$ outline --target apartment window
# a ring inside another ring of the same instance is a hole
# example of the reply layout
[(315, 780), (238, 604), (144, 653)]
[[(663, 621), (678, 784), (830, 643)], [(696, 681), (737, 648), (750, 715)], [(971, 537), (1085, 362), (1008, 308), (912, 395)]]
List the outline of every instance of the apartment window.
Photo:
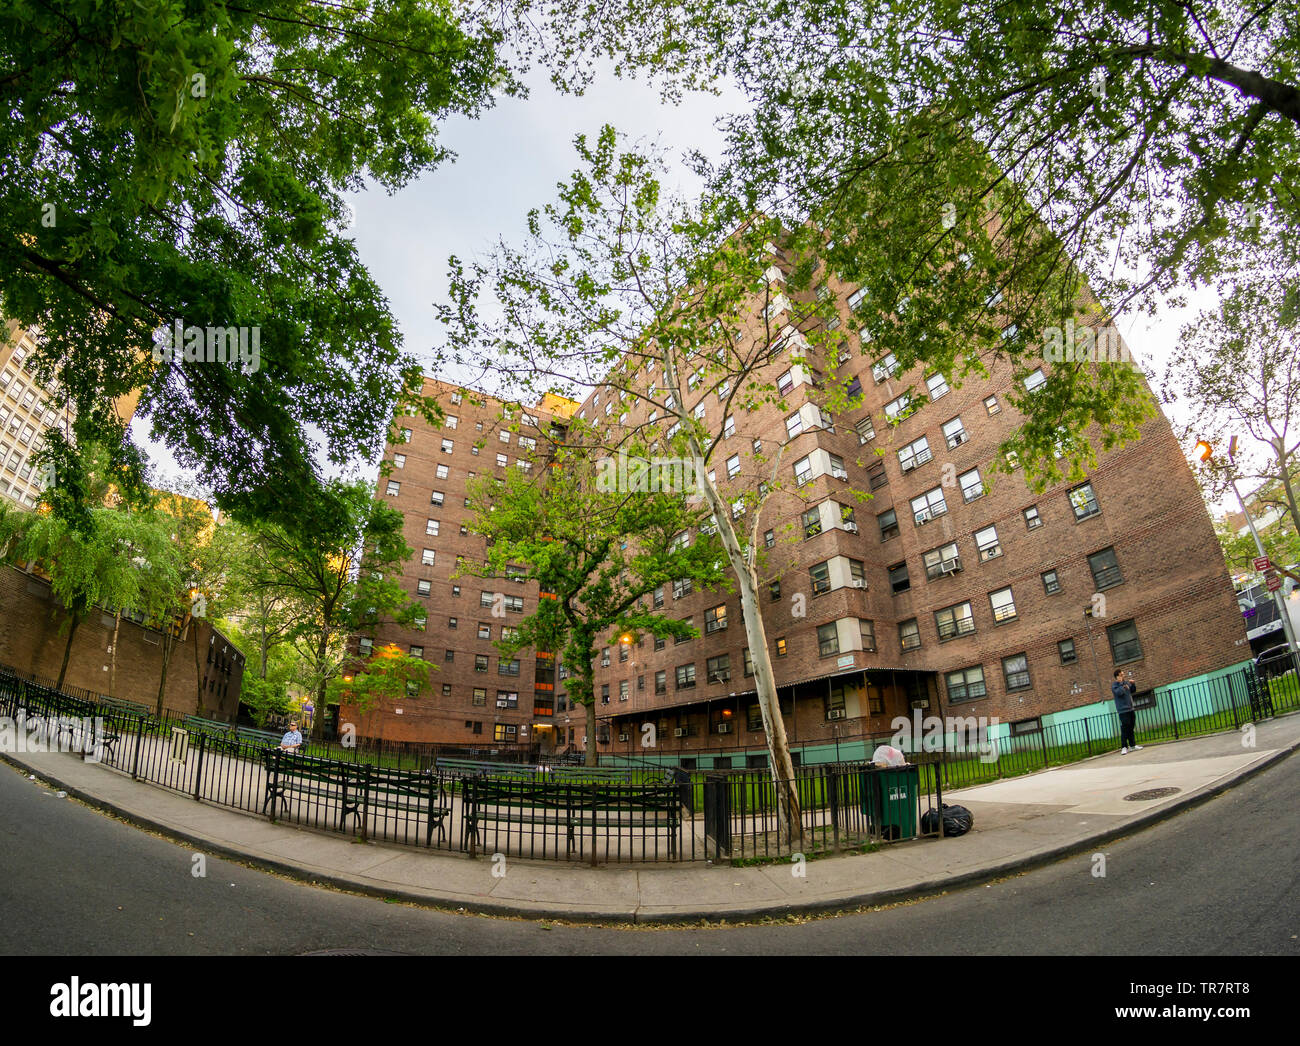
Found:
[(987, 412), (991, 416), (999, 413), (1001, 409), (1000, 405), (997, 399), (996, 395), (991, 395), (982, 400)]
[(893, 508), (885, 512), (878, 515), (877, 520), (881, 535), (882, 542), (898, 535), (899, 531), (896, 512)]
[(454, 444), (452, 440), (447, 438), (441, 439), (441, 453), (446, 454), (452, 454), (454, 449)]
[(693, 411), (693, 415), (696, 420), (704, 421), (706, 413), (706, 404), (702, 399), (696, 406)]
[(463, 523), (459, 525), (459, 534), (462, 536), (468, 536), (468, 528), (467, 524)]
[(491, 627), (490, 623), (482, 622), (478, 622), (477, 638), (481, 640), (491, 640)]
[(705, 632), (708, 634), (727, 629), (727, 609), (726, 604), (722, 604), (705, 610)]
[(752, 658), (749, 649), (745, 648), (742, 655), (743, 665), (743, 670), (745, 677), (752, 677), (754, 673)]
[(663, 607), (665, 599), (664, 587), (660, 586), (654, 590), (652, 597), (653, 608), (658, 609)]
[(935, 620), (939, 638), (942, 641), (974, 633), (975, 627), (971, 603), (967, 601), (935, 612)]
[(785, 423), (786, 424), (788, 437), (792, 439), (800, 435), (803, 429), (802, 415), (797, 411), (787, 417)]
[(729, 655), (725, 654), (707, 659), (706, 667), (706, 678), (708, 683), (722, 683), (729, 682), (731, 677)]
[(436, 553), (433, 549), (424, 548), (422, 552), (421, 566), (434, 566)]
[(924, 553), (923, 558), (927, 580), (934, 580), (940, 577), (956, 572), (961, 569), (958, 546), (953, 542)]
[(740, 473), (740, 460), (739, 455), (733, 455), (727, 459), (727, 472), (728, 478), (734, 478)]
[(877, 461), (868, 466), (867, 473), (870, 489), (874, 491), (885, 485), (888, 481), (884, 464), (882, 461)]
[(1134, 620), (1129, 620), (1106, 628), (1111, 648), (1113, 662), (1117, 665), (1141, 659), (1143, 655)]
[(602, 704), (608, 704), (610, 699), (610, 689), (609, 684), (601, 684), (601, 694), (600, 696)]
[(497, 690), (496, 708), (501, 709), (514, 709), (518, 707), (518, 692), (511, 691)]
[(806, 484), (813, 478), (812, 471), (811, 457), (807, 456), (795, 463), (793, 467), (797, 485), (801, 486)]
[(452, 692), (452, 688), (451, 684), (444, 683), (441, 688), (442, 696), (451, 696)]
[(402, 443), (410, 443), (413, 435), (412, 430), (408, 428), (401, 429)]
[(1009, 468), (1013, 470), (1018, 469), (1020, 465), (1018, 454), (1014, 451), (1008, 450), (1004, 456)]
[(724, 420), (723, 433), (723, 438), (729, 438), (735, 435), (735, 428), (734, 417), (729, 416)]
[(654, 693), (658, 695), (666, 693), (666, 670), (655, 671)]
[(423, 659), (424, 649), (422, 645), (409, 645), (409, 654), (412, 658)]
[(889, 577), (892, 593), (897, 594), (910, 589), (910, 579), (906, 562), (904, 561), (889, 567)]
[(676, 689), (689, 689), (695, 687), (695, 663), (679, 666), (675, 669), (676, 680)]
[(811, 566), (809, 570), (814, 595), (823, 594), (831, 590), (831, 582), (828, 562), (822, 562)]
[(1090, 481), (1070, 490), (1069, 499), (1074, 511), (1076, 521), (1081, 521), (1100, 513), (1100, 508)]
[(435, 519), (428, 519), (426, 525), (426, 536), (439, 536), (440, 522)]
[(931, 460), (933, 455), (929, 448), (927, 437), (921, 437), (898, 451), (898, 457), (902, 471), (907, 472)]
[(1026, 654), (1021, 653), (1001, 660), (1007, 691), (1012, 692), (1030, 688), (1031, 683)]
[(463, 400), (463, 394), (459, 391), (451, 393), (450, 400), (453, 405), (460, 405)]
[(481, 688), (477, 687), (472, 689), (472, 706), (485, 706), (486, 700), (486, 688)]
[(945, 378), (942, 374), (935, 374), (926, 379), (927, 388), (928, 388), (931, 401), (936, 400), (947, 394), (950, 390)]
[(978, 552), (980, 562), (985, 562), (1002, 555), (1002, 550), (995, 526), (991, 526), (975, 532), (974, 537)]
[(773, 548), (775, 544), (774, 531), (772, 530), (767, 530), (764, 535), (764, 543), (766, 548)]
[(397, 481), (392, 481), (388, 481), (386, 490), (387, 496), (394, 497), (398, 496), (400, 492), (400, 483)]
[(945, 498), (941, 487), (935, 487), (910, 501), (914, 517), (914, 522), (918, 525), (923, 525), (935, 517), (947, 513), (947, 508)]
[(858, 422), (855, 428), (859, 439), (859, 443), (864, 445), (875, 438), (874, 426), (871, 417), (866, 417)]
[(801, 519), (805, 539), (814, 537), (822, 533), (821, 513), (819, 507), (815, 506), (801, 514)]
[(394, 454), (393, 461), (395, 467), (400, 469), (405, 467), (406, 460), (406, 455), (402, 454)]
[(775, 644), (776, 656), (781, 657), (785, 657), (788, 651), (788, 647), (786, 638), (782, 637), (777, 639)]
[(921, 647), (918, 621), (914, 618), (900, 623), (899, 628), (900, 645), (903, 652)]
[(944, 423), (941, 427), (948, 449), (954, 449), (969, 439), (964, 428), (960, 416)]
[(449, 617), (448, 622), (448, 628), (454, 630), (458, 629), (458, 619), (455, 617)]
[(489, 669), (489, 657), (485, 654), (476, 654), (474, 669), (476, 673), (487, 673)]
[(1045, 385), (1047, 379), (1041, 368), (1034, 371), (1024, 379), (1024, 386), (1027, 392), (1033, 392)]
[(363, 657), (369, 657), (373, 652), (373, 639), (368, 637), (362, 637), (359, 641), (359, 654)]
[(434, 490), (431, 494), (430, 504), (434, 506), (442, 506), (444, 503), (444, 496), (443, 492)]
[[(693, 614), (681, 620), (683, 621), (681, 622), (693, 631)], [(689, 640), (694, 637), (688, 636), (675, 637), (675, 645)]]
[(885, 413), (888, 418), (893, 421), (901, 421), (911, 413), (909, 409), (910, 403), (910, 398), (906, 393), (895, 398), (885, 405)]
[(999, 624), (1017, 618), (1017, 612), (1011, 587), (1007, 587), (988, 594), (990, 601), (995, 622)]
[(511, 441), (511, 433), (507, 430), (503, 429), (499, 431), (499, 441), (504, 444), (509, 445)]
[(788, 395), (793, 388), (794, 382), (793, 376), (791, 371), (787, 370), (777, 378), (778, 390), (782, 396)]
[(693, 581), (689, 578), (677, 579), (673, 581), (673, 594), (675, 599), (680, 599), (690, 594), (693, 590)]
[(523, 605), (523, 598), (520, 596), (511, 596), (507, 595), (505, 598), (505, 609), (510, 612), (515, 613), (522, 613), (524, 608)]
[(625, 702), (629, 700), (630, 692), (630, 684), (629, 680), (621, 680), (619, 684), (619, 699), (621, 702)]
[(1061, 587), (1057, 571), (1053, 569), (1042, 573), (1041, 577), (1046, 595), (1053, 595), (1061, 592)]
[(862, 287), (855, 291), (848, 297), (847, 302), (849, 309), (855, 311), (859, 308), (866, 297), (868, 293), (868, 288)]
[(982, 666), (974, 666), (944, 674), (949, 701), (959, 701), (984, 697), (987, 693), (985, 680)]
[(838, 654), (840, 649), (837, 626), (834, 622), (817, 627), (817, 635), (819, 656), (824, 657)]
[(506, 467), (508, 464), (508, 456), (504, 454), (496, 454), (496, 464), (500, 467)]
[(872, 373), (874, 381), (879, 383), (893, 376), (900, 368), (894, 353), (890, 353), (872, 365)]
[(427, 579), (417, 581), (417, 591), (419, 595), (424, 596), (430, 595), (431, 589), (431, 582)]
[(1032, 530), (1044, 525), (1042, 520), (1037, 506), (1031, 506), (1023, 510), (1023, 515), (1027, 530)]
[(461, 589), (459, 585), (452, 585), (452, 597), (459, 597), (461, 594)]
[(485, 591), (481, 592), (480, 601), (480, 606), (489, 608), (494, 605), (495, 597), (494, 593)]
[(1088, 563), (1093, 576), (1097, 592), (1121, 584), (1123, 580), (1118, 565), (1114, 549), (1111, 547), (1092, 554), (1088, 556)]
[(1076, 663), (1077, 659), (1077, 654), (1073, 638), (1069, 638), (1057, 642), (1060, 664), (1067, 665)]
[(444, 662), (449, 663), (454, 662), (455, 654), (454, 650), (447, 649), (444, 654)]
[(751, 442), (752, 451), (756, 455), (762, 454), (762, 441), (758, 438), (754, 438)]
[(958, 481), (962, 491), (963, 501), (968, 503), (981, 497), (986, 493), (983, 482), (978, 469), (977, 468), (960, 475)]

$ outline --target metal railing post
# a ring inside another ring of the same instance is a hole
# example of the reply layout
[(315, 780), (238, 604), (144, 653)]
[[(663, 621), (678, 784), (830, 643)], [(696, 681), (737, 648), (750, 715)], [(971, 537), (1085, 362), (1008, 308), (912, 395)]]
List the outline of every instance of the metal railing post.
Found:
[(202, 781), (205, 758), (206, 744), (206, 732), (199, 732), (198, 757), (196, 772), (194, 793), (193, 797), (195, 801), (200, 801), (201, 797)]
[(133, 780), (139, 780), (138, 770), (144, 722), (144, 715), (137, 715), (137, 726), (133, 759), (132, 774)]

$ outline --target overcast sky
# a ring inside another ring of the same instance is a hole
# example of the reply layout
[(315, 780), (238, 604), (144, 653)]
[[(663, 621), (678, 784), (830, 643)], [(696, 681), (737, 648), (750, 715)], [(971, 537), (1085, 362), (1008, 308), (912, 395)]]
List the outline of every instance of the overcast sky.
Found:
[[(560, 95), (543, 81), (533, 83), (529, 100), (504, 98), (478, 121), (457, 118), (444, 125), (443, 140), (459, 157), (390, 196), (381, 190), (360, 193), (351, 200), (356, 216), (352, 228), (362, 259), (386, 294), (408, 348), (428, 368), (430, 348), (442, 337), (432, 306), (447, 297), (447, 257), (453, 254), (467, 260), (486, 253), (500, 235), (517, 244), (524, 233), (526, 212), (554, 199), (556, 184), (575, 168), (574, 137), (581, 132), (593, 137), (605, 122), (634, 138), (650, 137), (679, 154), (695, 148), (716, 159), (722, 154), (723, 140), (714, 123), (718, 116), (743, 104), (739, 94), (689, 96), (678, 106), (663, 105), (650, 87), (606, 77), (583, 98)], [(1194, 307), (1179, 311), (1163, 310), (1157, 318), (1125, 317), (1117, 325), (1153, 382), (1163, 375), (1166, 361), (1176, 356), (1180, 327), (1214, 299), (1200, 294)], [(180, 474), (167, 449), (148, 440), (148, 424), (139, 418), (133, 424), (137, 439), (147, 445), (163, 482)]]

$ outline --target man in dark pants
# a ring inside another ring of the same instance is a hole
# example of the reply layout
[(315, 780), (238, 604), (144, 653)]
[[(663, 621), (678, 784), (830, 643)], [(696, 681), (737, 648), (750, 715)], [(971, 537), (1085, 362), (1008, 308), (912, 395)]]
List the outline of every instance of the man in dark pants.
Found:
[(1115, 669), (1112, 691), (1121, 727), (1121, 754), (1126, 754), (1130, 749), (1139, 751), (1142, 746), (1137, 745), (1135, 739), (1135, 723), (1136, 715), (1132, 701), (1136, 693), (1136, 685), (1130, 673), (1126, 673), (1121, 669)]

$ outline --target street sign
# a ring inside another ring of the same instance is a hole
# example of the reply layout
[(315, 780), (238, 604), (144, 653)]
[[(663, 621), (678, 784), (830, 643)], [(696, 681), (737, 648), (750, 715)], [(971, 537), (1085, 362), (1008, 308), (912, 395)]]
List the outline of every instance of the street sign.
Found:
[(1268, 591), (1278, 591), (1282, 586), (1282, 581), (1281, 577), (1274, 575), (1267, 579), (1266, 583)]
[(1253, 559), (1253, 567), (1255, 571), (1260, 572), (1270, 570), (1272, 566), (1270, 558), (1266, 556)]

